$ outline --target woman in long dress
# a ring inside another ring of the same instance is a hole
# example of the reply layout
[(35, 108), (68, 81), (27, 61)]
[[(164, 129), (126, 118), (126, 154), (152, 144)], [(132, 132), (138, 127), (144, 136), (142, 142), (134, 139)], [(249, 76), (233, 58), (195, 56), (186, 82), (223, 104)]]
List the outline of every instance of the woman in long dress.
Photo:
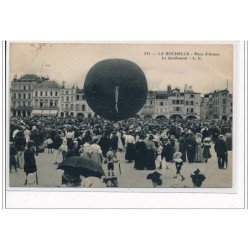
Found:
[(195, 162), (197, 163), (201, 163), (203, 161), (202, 146), (202, 138), (201, 134), (197, 133), (196, 136), (195, 141), (196, 139), (197, 146), (196, 144), (195, 158)]
[(134, 152), (135, 148), (134, 150), (135, 139), (133, 135), (131, 134), (125, 136), (125, 140), (126, 148), (125, 158), (130, 164), (134, 159)]
[(147, 147), (144, 141), (142, 136), (139, 136), (139, 140), (135, 143), (135, 161), (134, 168), (138, 170), (144, 170), (146, 165), (147, 153)]
[(154, 138), (153, 135), (151, 135), (143, 141), (145, 142), (147, 149), (146, 166), (145, 166), (147, 170), (152, 170), (156, 169), (155, 158), (155, 154), (156, 150), (155, 143), (153, 141)]

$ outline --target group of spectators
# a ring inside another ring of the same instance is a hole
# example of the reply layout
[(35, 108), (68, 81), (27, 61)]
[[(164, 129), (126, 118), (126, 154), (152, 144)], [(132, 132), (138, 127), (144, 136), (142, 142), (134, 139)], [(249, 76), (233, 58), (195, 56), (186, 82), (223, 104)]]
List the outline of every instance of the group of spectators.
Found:
[(117, 158), (117, 151), (125, 151), (125, 158), (129, 163), (134, 162), (135, 169), (142, 170), (146, 169), (151, 170), (158, 168), (162, 168), (162, 162), (173, 162), (173, 157), (176, 152), (180, 152), (182, 161), (190, 163), (208, 162), (211, 157), (210, 149), (213, 143), (218, 159), (218, 167), (223, 169), (226, 158), (227, 151), (232, 150), (232, 125), (230, 121), (208, 120), (210, 121), (196, 120), (177, 121), (165, 119), (155, 119), (131, 118), (126, 120), (115, 122), (108, 121), (98, 117), (78, 118), (27, 117), (23, 118), (12, 117), (10, 121), (10, 164), (17, 172), (17, 167), (23, 168), (24, 164), (24, 152), (27, 147), (29, 141), (33, 142), (34, 150), (36, 155), (43, 152), (53, 155), (53, 160), (56, 165), (64, 159), (73, 156), (81, 156), (92, 160), (99, 164), (107, 161), (107, 153), (112, 150), (114, 158)]

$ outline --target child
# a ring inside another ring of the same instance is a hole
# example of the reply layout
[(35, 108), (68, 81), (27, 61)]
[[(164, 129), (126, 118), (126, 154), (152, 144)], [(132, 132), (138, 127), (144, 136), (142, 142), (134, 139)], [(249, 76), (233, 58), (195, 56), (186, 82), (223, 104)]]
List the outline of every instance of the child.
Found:
[(195, 170), (193, 174), (190, 176), (192, 179), (192, 180), (194, 187), (201, 187), (202, 183), (206, 178), (203, 174), (200, 174), (200, 170), (198, 169), (196, 170)]
[(204, 139), (204, 142), (202, 146), (203, 150), (203, 155), (205, 162), (206, 163), (207, 163), (209, 158), (211, 158), (210, 148), (211, 148), (210, 142), (210, 138), (208, 137)]
[(161, 177), (162, 175), (156, 171), (155, 171), (152, 173), (148, 174), (147, 179), (151, 179), (153, 187), (161, 186), (162, 185), (162, 181)]
[(176, 175), (172, 178), (177, 178), (177, 174), (178, 175), (182, 178), (181, 181), (183, 181), (185, 179), (181, 174), (180, 172), (183, 164), (183, 160), (181, 159), (182, 153), (180, 152), (176, 152), (175, 154), (174, 152), (173, 159), (174, 163), (175, 161), (176, 169)]
[(108, 152), (107, 153), (107, 157), (108, 171), (108, 175), (109, 177), (112, 173), (112, 176), (116, 176), (114, 174), (114, 160), (115, 162), (114, 154), (111, 148), (110, 148)]
[(51, 153), (52, 155), (53, 142), (51, 138), (50, 137), (46, 140), (46, 144), (48, 149), (48, 154)]

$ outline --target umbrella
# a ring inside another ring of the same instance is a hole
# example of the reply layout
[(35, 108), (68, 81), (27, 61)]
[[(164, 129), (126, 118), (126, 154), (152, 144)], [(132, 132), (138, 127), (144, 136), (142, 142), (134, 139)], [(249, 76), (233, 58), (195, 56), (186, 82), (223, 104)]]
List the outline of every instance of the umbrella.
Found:
[(93, 161), (83, 158), (79, 156), (74, 156), (72, 157), (66, 158), (63, 162), (59, 164), (57, 169), (59, 169), (76, 173), (83, 176), (87, 178), (87, 177), (92, 176), (100, 178), (105, 174), (103, 170), (101, 165), (98, 164)]

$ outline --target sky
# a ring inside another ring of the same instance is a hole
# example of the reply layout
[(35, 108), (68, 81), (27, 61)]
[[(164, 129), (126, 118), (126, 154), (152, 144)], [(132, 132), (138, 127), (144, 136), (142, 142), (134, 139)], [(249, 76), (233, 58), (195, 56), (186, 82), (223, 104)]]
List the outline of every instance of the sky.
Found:
[(105, 59), (116, 58), (127, 59), (137, 64), (143, 71), (146, 77), (149, 90), (166, 90), (169, 83), (172, 87), (179, 87), (182, 91), (185, 84), (192, 86), (194, 91), (201, 93), (207, 93), (211, 91), (225, 89), (228, 81), (228, 89), (232, 94), (233, 84), (233, 44), (187, 44), (135, 43), (52, 43), (11, 43), (9, 52), (10, 74), (10, 82), (16, 73), (18, 77), (25, 74), (34, 74), (47, 76), (61, 84), (64, 80), (66, 86), (71, 86), (74, 84), (81, 88), (84, 86), (84, 82), (86, 75), (91, 67), (96, 63)]

